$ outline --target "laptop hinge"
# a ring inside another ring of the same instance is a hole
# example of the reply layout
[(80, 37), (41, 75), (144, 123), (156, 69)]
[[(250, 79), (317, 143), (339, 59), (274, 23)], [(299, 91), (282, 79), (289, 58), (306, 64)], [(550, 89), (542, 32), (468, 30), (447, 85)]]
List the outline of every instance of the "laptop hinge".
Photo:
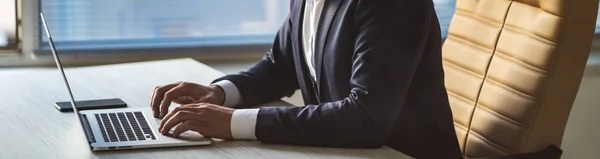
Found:
[(97, 142), (96, 141), (95, 139), (89, 123), (87, 116), (85, 114), (81, 114), (82, 124), (84, 131), (88, 140), (88, 142), (93, 143)]

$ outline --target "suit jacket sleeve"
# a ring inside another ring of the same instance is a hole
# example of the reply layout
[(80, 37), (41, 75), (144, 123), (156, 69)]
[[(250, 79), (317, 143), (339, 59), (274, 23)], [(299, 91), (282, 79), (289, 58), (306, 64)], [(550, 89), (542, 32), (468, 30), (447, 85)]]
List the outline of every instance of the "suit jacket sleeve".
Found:
[(266, 53), (262, 59), (248, 70), (234, 75), (229, 75), (216, 79), (213, 83), (223, 80), (228, 80), (235, 84), (239, 91), (242, 99), (242, 104), (235, 108), (243, 108), (249, 106), (253, 106), (264, 103), (281, 99), (284, 96), (291, 96), (295, 90), (299, 88), (294, 67), (291, 36), (290, 20), (288, 18), (276, 35), (274, 42), (270, 51)]
[(263, 142), (272, 143), (344, 147), (379, 147), (384, 145), (390, 133), (401, 110), (414, 73), (423, 54), (425, 45), (434, 16), (428, 8), (426, 1), (416, 1), (410, 0), (392, 1), (365, 0), (356, 4), (354, 23), (344, 25), (354, 25), (356, 29), (355, 43), (352, 62), (352, 71), (350, 91), (347, 97), (342, 100), (301, 107), (266, 107), (260, 108), (257, 120), (256, 131), (257, 139)]

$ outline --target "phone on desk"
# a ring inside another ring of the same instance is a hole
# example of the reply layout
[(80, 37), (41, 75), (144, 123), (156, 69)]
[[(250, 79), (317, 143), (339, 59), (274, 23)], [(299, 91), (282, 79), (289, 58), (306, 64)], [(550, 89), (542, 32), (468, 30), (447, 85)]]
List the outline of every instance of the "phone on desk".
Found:
[[(125, 102), (118, 98), (111, 98), (113, 99), (108, 99), (88, 100), (76, 101), (77, 108), (80, 110), (100, 109), (115, 108), (122, 108), (128, 106)], [(70, 101), (61, 101), (59, 102), (55, 102), (55, 106), (59, 111), (64, 112), (69, 112), (73, 111)]]

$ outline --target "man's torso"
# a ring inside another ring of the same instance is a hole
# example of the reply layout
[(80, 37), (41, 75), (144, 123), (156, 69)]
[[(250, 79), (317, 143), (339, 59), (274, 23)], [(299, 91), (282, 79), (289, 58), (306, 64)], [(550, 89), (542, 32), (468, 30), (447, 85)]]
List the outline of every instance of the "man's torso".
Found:
[[(307, 5), (300, 0), (294, 0), (292, 4), (291, 13), (292, 39), (298, 39), (293, 42), (295, 60), (298, 80), (304, 99), (305, 104), (315, 104), (340, 100), (347, 97), (350, 91), (354, 53), (356, 44), (356, 35), (357, 31), (355, 17), (360, 11), (355, 10), (357, 3), (353, 0), (324, 0), (320, 18), (304, 17), (310, 15), (314, 16), (314, 12), (310, 13), (305, 13)], [(387, 145), (404, 153), (418, 157), (425, 155), (429, 152), (437, 152), (443, 154), (454, 154), (459, 153), (457, 141), (452, 122), (452, 117), (444, 84), (444, 76), (441, 61), (441, 39), (439, 25), (436, 18), (431, 20), (435, 22), (430, 25), (426, 48), (419, 62), (410, 86), (404, 105), (397, 105), (403, 109), (398, 117), (393, 131), (388, 140)], [(427, 8), (431, 14), (435, 14), (431, 2)], [(380, 71), (395, 71), (402, 68), (388, 68)], [(396, 52), (400, 54), (405, 52)]]

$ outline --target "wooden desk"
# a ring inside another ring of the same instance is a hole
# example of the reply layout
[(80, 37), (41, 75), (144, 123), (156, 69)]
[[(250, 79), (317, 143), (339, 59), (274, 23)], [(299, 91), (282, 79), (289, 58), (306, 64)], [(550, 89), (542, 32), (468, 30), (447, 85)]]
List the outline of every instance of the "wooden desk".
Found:
[[(54, 108), (53, 102), (68, 100), (68, 95), (59, 73), (56, 68), (37, 68), (33, 69), (0, 70), (0, 159), (25, 158), (155, 158), (163, 159), (172, 158), (273, 158), (281, 159), (290, 158), (410, 158), (403, 154), (387, 147), (376, 149), (349, 149), (263, 144), (256, 141), (231, 141), (219, 142), (209, 146), (149, 149), (130, 150), (99, 152), (91, 152), (88, 147), (82, 129), (73, 113), (61, 113)], [(70, 82), (76, 100), (80, 100), (117, 97), (123, 99), (131, 107), (149, 107), (152, 91), (155, 86), (178, 81), (188, 81), (203, 84), (208, 84), (214, 79), (224, 74), (192, 59), (176, 59), (170, 60), (112, 65), (74, 68), (66, 69), (66, 74)]]

